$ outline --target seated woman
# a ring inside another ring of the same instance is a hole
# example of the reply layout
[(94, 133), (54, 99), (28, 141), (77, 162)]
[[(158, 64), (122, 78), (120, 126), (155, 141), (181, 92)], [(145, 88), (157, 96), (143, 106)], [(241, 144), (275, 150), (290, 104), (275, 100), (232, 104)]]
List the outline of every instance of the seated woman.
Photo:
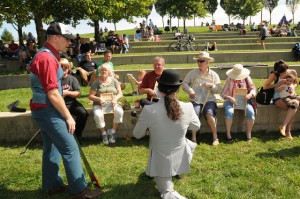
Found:
[(287, 110), (283, 123), (279, 128), (280, 133), (284, 136), (289, 139), (293, 139), (291, 133), (292, 124), (293, 122), (298, 109), (294, 109), (290, 107), (287, 106), (287, 105), (282, 98), (281, 100), (278, 90), (275, 88), (278, 88), (282, 86), (287, 81), (281, 81), (279, 80), (285, 79), (287, 74), (290, 74), (297, 78), (297, 72), (294, 70), (289, 69), (289, 66), (282, 60), (280, 60), (274, 63), (274, 71), (270, 74), (268, 78), (264, 84), (263, 89), (274, 89), (273, 103), (279, 108), (285, 110)]
[[(93, 103), (93, 109), (94, 119), (96, 123), (96, 126), (99, 130), (102, 135), (103, 142), (104, 144), (115, 143), (115, 135), (118, 125), (123, 122), (123, 111), (122, 106), (117, 103), (118, 99), (119, 99), (123, 96), (119, 82), (115, 79), (109, 76), (110, 66), (106, 63), (99, 67), (100, 72), (100, 76), (92, 83), (89, 94), (89, 98)], [(111, 109), (113, 109), (114, 119), (112, 128), (106, 131), (105, 128), (104, 113), (103, 108), (107, 107), (111, 105)], [(113, 93), (113, 98), (110, 105), (101, 95), (105, 93)]]
[(190, 172), (190, 163), (192, 159), (193, 153), (197, 145), (186, 138), (185, 136), (188, 129), (195, 131), (199, 130), (200, 126), (200, 122), (195, 112), (191, 103), (185, 103), (178, 101), (176, 94), (182, 82), (179, 78), (180, 76), (178, 71), (170, 69), (165, 69), (158, 81), (158, 88), (163, 96), (156, 104), (145, 106), (133, 131), (133, 136), (139, 139), (146, 135), (148, 128), (150, 137), (149, 148), (149, 158), (146, 173), (148, 176), (153, 177), (159, 191), (162, 199), (187, 199), (174, 190), (174, 185), (172, 180), (172, 176), (176, 176), (182, 174)]
[(225, 116), (225, 121), (227, 141), (228, 143), (232, 143), (233, 139), (231, 135), (231, 127), (233, 122), (233, 118), (235, 110), (233, 105), (237, 105), (237, 102), (233, 95), (234, 89), (239, 88), (243, 88), (247, 89), (247, 93), (245, 96), (245, 101), (247, 101), (246, 110), (246, 132), (247, 142), (252, 142), (251, 133), (254, 124), (255, 116), (255, 112), (251, 104), (248, 103), (248, 100), (256, 96), (256, 88), (250, 76), (249, 77), (250, 71), (245, 68), (240, 64), (235, 64), (232, 69), (229, 70), (225, 73), (228, 77), (222, 90), (221, 95), (225, 101), (224, 100)]

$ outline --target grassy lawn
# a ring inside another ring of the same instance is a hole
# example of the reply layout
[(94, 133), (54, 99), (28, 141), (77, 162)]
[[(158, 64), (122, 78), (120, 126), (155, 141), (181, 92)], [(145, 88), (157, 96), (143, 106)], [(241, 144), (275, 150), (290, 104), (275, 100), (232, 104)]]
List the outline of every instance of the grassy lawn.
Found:
[[(30, 88), (20, 88), (18, 89), (0, 90), (0, 99), (2, 99), (0, 102), (0, 112), (6, 112), (8, 111), (7, 106), (11, 103), (16, 100), (20, 101), (18, 107), (26, 108), (26, 110), (30, 110), (29, 107), (29, 100), (30, 100), (32, 96), (32, 92)], [(130, 106), (134, 106), (134, 102), (136, 99), (140, 99), (146, 97), (145, 95), (134, 96), (130, 96), (132, 91), (130, 84), (126, 84), (126, 88), (123, 91), (124, 98), (132, 105)], [(88, 108), (92, 108), (92, 104), (90, 103), (88, 99), (88, 95), (90, 87), (81, 87), (82, 94), (80, 98), (78, 98), (78, 101), (82, 103), (84, 107)], [(178, 94), (180, 100), (183, 101), (188, 101), (188, 96), (181, 88)], [(265, 80), (266, 79), (253, 79), (254, 84), (258, 87), (262, 86), (264, 84)], [(297, 93), (300, 93), (300, 87), (298, 86), (296, 90)], [(225, 81), (226, 80), (221, 80), (221, 85), (222, 87)]]
[[(32, 97), (32, 93), (30, 88), (20, 88), (18, 89), (0, 90), (0, 99), (2, 99), (0, 102), (0, 112), (8, 112), (7, 105), (18, 99), (20, 102), (18, 106), (19, 107), (25, 108), (29, 111), (29, 101)], [(132, 91), (130, 84), (127, 84), (125, 90), (123, 90), (123, 94), (125, 99), (133, 106), (134, 106), (134, 102), (136, 99), (140, 99), (145, 97), (145, 95), (134, 96), (130, 96), (130, 95)], [(82, 103), (84, 107), (89, 108), (93, 107), (92, 106), (88, 99), (88, 95), (90, 87), (81, 87), (82, 93), (81, 97), (77, 100)], [(188, 101), (188, 96), (181, 88), (178, 94), (180, 100), (184, 101)], [(257, 86), (261, 86), (264, 82), (266, 80), (262, 79), (255, 79), (254, 82)], [(224, 84), (225, 80), (222, 80), (221, 83)]]
[[(284, 199), (300, 197), (300, 169), (299, 150), (300, 140), (299, 133), (293, 133), (295, 136), (293, 141), (283, 139), (279, 139), (279, 133), (260, 133), (253, 134), (253, 142), (249, 144), (244, 141), (244, 134), (234, 134), (235, 142), (231, 144), (222, 143), (216, 147), (210, 146), (211, 134), (201, 134), (201, 141), (195, 152), (191, 167), (191, 173), (183, 176), (182, 180), (174, 180), (176, 190), (183, 195), (190, 199), (230, 198), (234, 199), (249, 198)], [(83, 140), (83, 149), (91, 165), (98, 176), (105, 192), (103, 199), (153, 199), (160, 197), (153, 181), (148, 179), (144, 174), (148, 156), (148, 139), (126, 141), (125, 139), (120, 140), (113, 146), (104, 146), (99, 138), (91, 140), (87, 139)], [(0, 191), (0, 198), (8, 198), (19, 199), (28, 198), (32, 199), (47, 198), (41, 191), (41, 163), (42, 151), (40, 141), (35, 141), (33, 145), (24, 155), (20, 156), (19, 153), (24, 150), (25, 143), (17, 143), (0, 145), (0, 168), (1, 172)], [(70, 198), (68, 192), (50, 198)], [(61, 172), (65, 183), (67, 183), (62, 165)], [(225, 134), (220, 134), (221, 141), (225, 139)], [(87, 180), (91, 180), (86, 176)]]

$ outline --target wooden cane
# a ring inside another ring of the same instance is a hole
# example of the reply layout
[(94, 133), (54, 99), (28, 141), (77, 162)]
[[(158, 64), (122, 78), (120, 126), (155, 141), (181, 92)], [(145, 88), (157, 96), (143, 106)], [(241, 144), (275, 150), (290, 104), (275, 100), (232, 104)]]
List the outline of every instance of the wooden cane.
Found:
[(26, 149), (22, 152), (20, 152), (20, 155), (24, 154), (27, 150), (29, 145), (31, 144), (34, 139), (38, 136), (41, 130), (39, 129), (29, 141), (26, 145), (25, 148)]

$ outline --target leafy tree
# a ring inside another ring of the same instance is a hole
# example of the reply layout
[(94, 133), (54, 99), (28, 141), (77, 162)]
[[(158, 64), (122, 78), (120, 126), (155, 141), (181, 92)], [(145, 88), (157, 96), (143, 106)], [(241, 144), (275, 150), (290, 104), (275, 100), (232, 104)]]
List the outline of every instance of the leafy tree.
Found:
[(30, 23), (31, 15), (29, 14), (29, 10), (27, 6), (25, 6), (25, 1), (21, 0), (16, 0), (12, 1), (7, 1), (0, 3), (0, 10), (4, 10), (3, 15), (3, 19), (8, 23), (12, 24), (13, 28), (18, 32), (19, 43), (20, 45), (23, 44), (22, 35), (22, 28)]
[(175, 0), (157, 0), (155, 4), (155, 8), (157, 13), (161, 16), (162, 16), (162, 19), (165, 15), (169, 15), (169, 19), (170, 23), (169, 25), (171, 28), (172, 24), (172, 18), (173, 16), (170, 11), (171, 7), (176, 3)]
[(271, 21), (271, 16), (272, 12), (274, 9), (275, 8), (278, 6), (278, 1), (280, 0), (265, 0), (263, 3), (264, 7), (269, 11), (270, 15), (270, 24), (272, 24)]
[(228, 5), (227, 9), (232, 11), (229, 12), (236, 18), (239, 18), (243, 20), (243, 23), (245, 23), (245, 20), (247, 17), (256, 15), (261, 10), (263, 6), (262, 4), (263, 0), (238, 0), (234, 1), (230, 0), (226, 0), (224, 1), (228, 1)]
[(14, 38), (11, 32), (10, 32), (5, 28), (3, 31), (2, 35), (1, 36), (1, 40), (5, 41), (4, 42), (4, 43), (8, 43), (9, 41), (14, 40)]
[(233, 13), (231, 9), (230, 10), (231, 5), (234, 5), (235, 4), (235, 0), (220, 0), (220, 5), (224, 10), (225, 12), (228, 16), (229, 20), (229, 24), (231, 23), (230, 21), (230, 17)]
[(206, 15), (206, 11), (203, 4), (202, 0), (177, 0), (176, 3), (172, 4), (170, 9), (169, 12), (171, 16), (175, 16), (178, 18), (182, 18), (184, 23), (184, 29), (186, 29), (185, 27), (185, 23), (186, 19), (192, 18), (194, 16), (204, 17)]
[(26, 0), (26, 6), (29, 6), (36, 26), (37, 37), (39, 45), (43, 44), (45, 40), (45, 31), (43, 28), (43, 22), (48, 23), (52, 20), (59, 21), (68, 24), (72, 24), (74, 27), (78, 22), (79, 20), (84, 18), (84, 14), (86, 11), (84, 6), (86, 2), (85, 0), (63, 0), (65, 1), (59, 0)]
[(293, 24), (294, 22), (294, 15), (298, 5), (300, 1), (300, 0), (286, 0), (286, 4), (290, 9), (292, 13), (293, 17)]
[(213, 19), (213, 15), (217, 9), (218, 4), (218, 0), (204, 0), (205, 7), (212, 16), (212, 21)]

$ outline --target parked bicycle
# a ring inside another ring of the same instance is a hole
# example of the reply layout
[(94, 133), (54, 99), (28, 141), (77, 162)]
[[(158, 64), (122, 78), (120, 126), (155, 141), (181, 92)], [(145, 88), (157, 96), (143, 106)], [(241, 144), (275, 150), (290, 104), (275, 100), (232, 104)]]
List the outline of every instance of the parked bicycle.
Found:
[(185, 39), (185, 43), (182, 43), (183, 39), (184, 40), (182, 37), (178, 37), (178, 41), (177, 42), (173, 42), (169, 44), (169, 51), (173, 52), (180, 51), (196, 51), (198, 49), (198, 45), (194, 40), (196, 39), (191, 35), (189, 35), (187, 39), (186, 41)]

